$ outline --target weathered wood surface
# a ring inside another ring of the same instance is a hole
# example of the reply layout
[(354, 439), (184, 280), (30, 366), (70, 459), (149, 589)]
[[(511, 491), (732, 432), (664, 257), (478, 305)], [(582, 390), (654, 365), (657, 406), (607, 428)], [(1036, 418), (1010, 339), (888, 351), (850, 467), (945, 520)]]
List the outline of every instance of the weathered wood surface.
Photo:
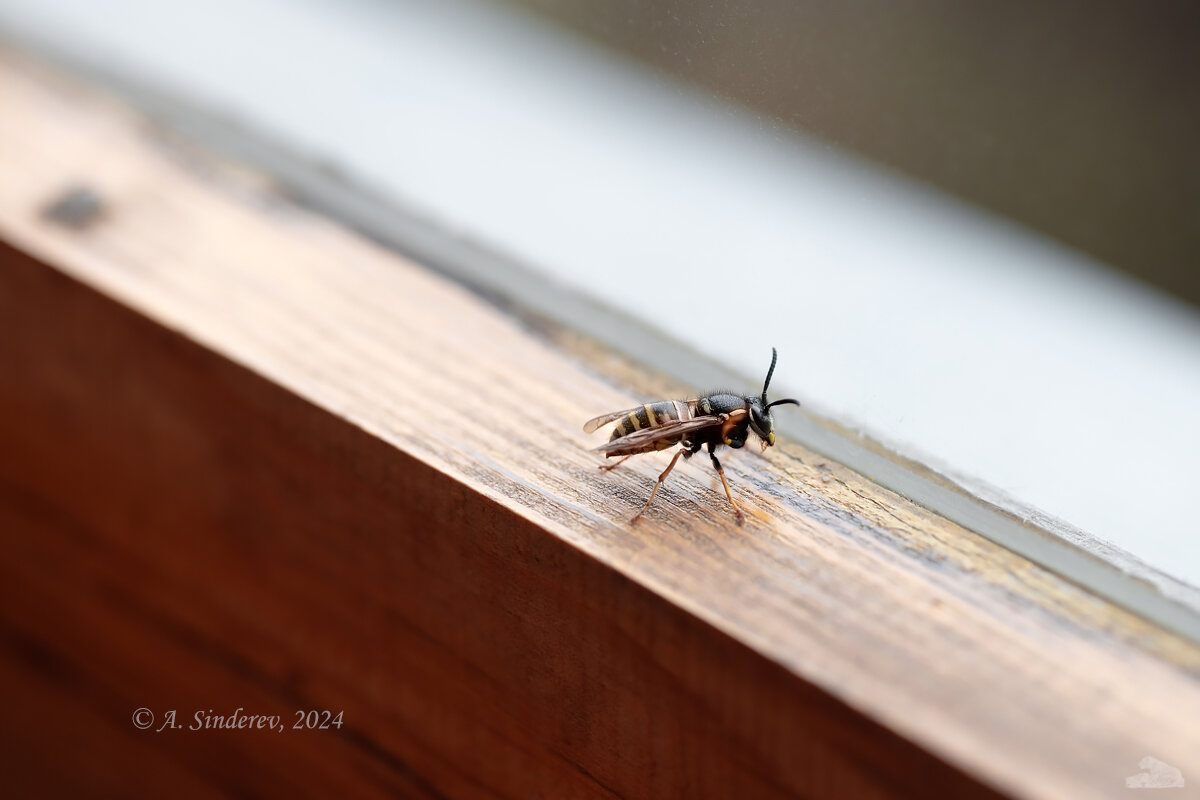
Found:
[[(267, 183), (168, 142), (135, 115), (8, 55), (0, 58), (0, 533), (2, 537), (0, 635), (6, 775), (25, 794), (74, 792), (190, 796), (297, 793), (432, 796), (876, 796), (1004, 793), (1052, 797), (1116, 796), (1147, 754), (1200, 781), (1200, 650), (794, 445), (724, 460), (748, 523), (739, 529), (705, 463), (681, 464), (638, 527), (628, 525), (669, 455), (643, 456), (605, 477), (579, 425), (594, 414), (639, 402), (613, 375), (649, 391), (653, 383), (562, 335), (532, 329), (459, 288), (305, 211)], [(130, 717), (141, 706), (156, 711), (280, 714), (289, 725), (296, 709), (344, 710), (344, 728), (324, 731), (137, 731)], [(46, 212), (72, 188), (82, 185), (100, 201)]]

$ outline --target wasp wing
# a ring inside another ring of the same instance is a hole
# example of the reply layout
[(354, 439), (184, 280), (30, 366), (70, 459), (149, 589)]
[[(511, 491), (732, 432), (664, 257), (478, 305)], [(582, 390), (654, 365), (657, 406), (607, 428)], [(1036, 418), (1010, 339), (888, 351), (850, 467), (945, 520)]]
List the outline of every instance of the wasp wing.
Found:
[(653, 427), (638, 430), (617, 439), (611, 440), (593, 449), (593, 451), (604, 452), (608, 457), (642, 452), (645, 447), (660, 440), (682, 436), (693, 431), (719, 425), (726, 421), (728, 414), (717, 416), (703, 416), (685, 420), (675, 420)]
[(591, 433), (607, 423), (614, 421), (620, 418), (625, 417), (642, 409), (642, 405), (634, 408), (613, 412), (596, 417), (590, 420), (584, 424), (583, 429), (585, 433)]

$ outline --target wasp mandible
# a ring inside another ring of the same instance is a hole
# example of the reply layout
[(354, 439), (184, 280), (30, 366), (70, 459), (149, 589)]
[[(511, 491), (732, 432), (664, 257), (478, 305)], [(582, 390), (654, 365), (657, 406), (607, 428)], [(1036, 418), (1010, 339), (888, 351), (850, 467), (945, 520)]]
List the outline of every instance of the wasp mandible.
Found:
[(589, 434), (609, 422), (618, 421), (609, 441), (594, 449), (609, 458), (623, 456), (617, 463), (602, 466), (601, 470), (610, 471), (633, 455), (664, 450), (676, 444), (682, 445), (658, 479), (647, 501), (630, 522), (636, 522), (649, 507), (660, 487), (680, 457), (689, 458), (706, 447), (740, 525), (744, 520), (744, 515), (733, 498), (716, 450), (723, 445), (736, 449), (744, 446), (751, 431), (762, 441), (762, 450), (775, 444), (774, 423), (770, 408), (784, 404), (801, 405), (798, 401), (790, 398), (768, 402), (766, 393), (776, 365), (777, 351), (772, 347), (772, 358), (760, 396), (744, 396), (726, 391), (717, 391), (686, 401), (660, 401), (599, 416), (585, 423), (584, 431)]

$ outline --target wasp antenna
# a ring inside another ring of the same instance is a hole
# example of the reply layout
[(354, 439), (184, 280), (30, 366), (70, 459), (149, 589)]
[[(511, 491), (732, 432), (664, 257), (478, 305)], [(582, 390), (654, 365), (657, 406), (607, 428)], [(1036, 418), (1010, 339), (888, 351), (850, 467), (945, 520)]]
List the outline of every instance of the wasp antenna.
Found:
[(789, 398), (788, 399), (784, 399), (773, 401), (766, 405), (765, 407), (769, 409), (771, 407), (783, 404), (792, 404), (800, 407), (801, 403), (797, 400)]
[(772, 347), (772, 358), (764, 384), (761, 397), (763, 403), (765, 406), (767, 402), (766, 398), (767, 390), (775, 368), (777, 359), (777, 352), (775, 347)]

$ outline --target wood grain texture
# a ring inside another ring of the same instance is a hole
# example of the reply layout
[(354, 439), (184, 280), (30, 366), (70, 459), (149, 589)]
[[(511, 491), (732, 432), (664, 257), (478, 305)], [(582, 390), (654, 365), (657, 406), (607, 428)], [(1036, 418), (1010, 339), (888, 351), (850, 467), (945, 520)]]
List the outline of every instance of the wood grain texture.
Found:
[[(0, 683), (11, 717), (0, 742), (23, 793), (102, 791), (127, 795), (336, 794), (512, 797), (881, 796), (1003, 793), (1031, 797), (1114, 796), (1149, 754), (1200, 778), (1200, 650), (823, 459), (787, 443), (763, 457), (748, 453), (724, 459), (748, 524), (738, 528), (706, 464), (680, 465), (638, 527), (628, 525), (669, 455), (643, 456), (605, 477), (579, 425), (594, 414), (644, 401), (651, 382), (589, 355), (566, 333), (540, 330), (300, 207), (270, 183), (171, 143), (136, 116), (9, 55), (0, 58), (0, 367), (0, 533), (3, 537)], [(345, 710), (341, 731), (138, 732), (129, 719), (137, 707), (290, 715), (297, 708)], [(64, 213), (62, 199), (80, 186), (96, 201)]]

